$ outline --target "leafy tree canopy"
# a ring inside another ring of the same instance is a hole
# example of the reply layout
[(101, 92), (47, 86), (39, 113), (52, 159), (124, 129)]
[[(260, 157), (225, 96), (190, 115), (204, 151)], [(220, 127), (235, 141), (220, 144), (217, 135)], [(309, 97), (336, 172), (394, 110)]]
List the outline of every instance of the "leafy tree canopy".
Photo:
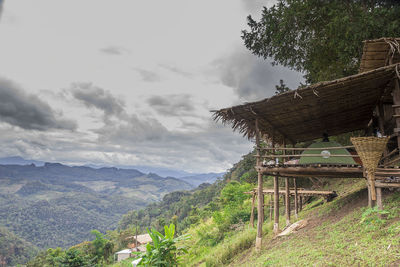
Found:
[(366, 0), (334, 0), (330, 1), (320, 0), (279, 0), (277, 4), (269, 8), (264, 8), (259, 22), (248, 16), (248, 23), (249, 29), (242, 31), (242, 37), (247, 48), (256, 55), (264, 58), (271, 57), (276, 64), (280, 64), (305, 73), (305, 77), (308, 83), (314, 83), (319, 81), (335, 79), (357, 73), (362, 52), (362, 41), (382, 37), (400, 37), (400, 1)]

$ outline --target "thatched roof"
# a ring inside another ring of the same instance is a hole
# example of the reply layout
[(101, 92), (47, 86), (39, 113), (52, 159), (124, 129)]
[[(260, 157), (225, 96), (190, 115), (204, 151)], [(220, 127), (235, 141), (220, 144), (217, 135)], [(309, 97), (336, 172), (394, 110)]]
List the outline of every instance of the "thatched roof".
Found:
[(259, 119), (259, 128), (264, 137), (270, 138), (274, 135), (276, 141), (282, 143), (283, 137), (290, 142), (299, 142), (313, 140), (321, 137), (324, 131), (331, 135), (335, 135), (365, 128), (372, 117), (374, 108), (383, 95), (389, 95), (393, 85), (393, 80), (400, 69), (400, 64), (394, 64), (373, 70), (364, 72), (351, 76), (331, 81), (318, 83), (297, 90), (284, 93), (259, 101), (231, 107), (215, 111), (213, 118), (232, 125), (233, 129), (238, 131), (250, 138), (255, 137), (255, 120)]
[(360, 64), (360, 72), (364, 72), (379, 68), (385, 66), (400, 62), (400, 38), (379, 38), (381, 39), (369, 40), (364, 41), (363, 53)]

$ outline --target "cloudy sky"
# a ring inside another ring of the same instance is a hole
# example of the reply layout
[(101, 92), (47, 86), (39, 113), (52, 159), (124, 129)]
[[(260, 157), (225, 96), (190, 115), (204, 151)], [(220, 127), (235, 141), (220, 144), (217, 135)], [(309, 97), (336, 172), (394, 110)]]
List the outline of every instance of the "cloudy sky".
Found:
[(203, 0), (199, 1), (181, 0), (138, 1), (126, 0), (0, 0), (0, 157), (19, 156), (32, 159), (73, 164), (144, 165), (158, 166), (194, 172), (224, 171), (229, 168), (251, 149), (252, 143), (230, 129), (212, 121), (210, 111), (272, 95), (281, 78), (291, 87), (296, 87), (302, 79), (300, 74), (278, 66), (271, 66), (270, 62), (255, 57), (244, 48), (240, 35), (242, 30), (246, 28), (246, 15), (259, 16), (262, 6), (271, 6), (271, 0)]

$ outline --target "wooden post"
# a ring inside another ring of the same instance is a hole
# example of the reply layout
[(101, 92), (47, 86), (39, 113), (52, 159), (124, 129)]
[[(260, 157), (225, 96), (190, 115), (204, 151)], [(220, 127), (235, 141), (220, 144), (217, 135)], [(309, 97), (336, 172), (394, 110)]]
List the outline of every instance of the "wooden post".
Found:
[(274, 224), (273, 229), (274, 233), (278, 233), (279, 231), (279, 186), (278, 181), (279, 183), (278, 176), (274, 176)]
[[(273, 230), (276, 235), (279, 231), (279, 183), (278, 176), (274, 176), (274, 222)], [(274, 137), (273, 135), (272, 142), (272, 146), (275, 147), (275, 142)], [(276, 158), (274, 158), (274, 159), (276, 163)], [(275, 151), (274, 152), (275, 154)]]
[(294, 190), (294, 206), (295, 218), (298, 219), (298, 196), (297, 189), (296, 178), (293, 178)]
[[(289, 179), (287, 176), (285, 179), (285, 208), (286, 222), (286, 226), (290, 225), (290, 198), (289, 183)], [(283, 148), (286, 148), (286, 141), (287, 140), (283, 139)], [(286, 150), (283, 150), (283, 155), (286, 155)], [(283, 163), (285, 163), (285, 159), (283, 159)]]
[[(258, 214), (257, 229), (256, 246), (256, 250), (260, 250), (262, 246), (262, 228), (264, 215), (263, 214), (263, 186), (262, 173), (258, 171)], [(260, 135), (258, 123), (258, 119), (256, 119), (255, 123), (256, 135), (257, 157), (257, 167), (261, 167), (260, 143)]]
[[(394, 108), (394, 114), (396, 115), (400, 115), (400, 90), (399, 79), (397, 76), (394, 80), (393, 100), (394, 105), (398, 106)], [(396, 123), (396, 130), (400, 129), (400, 117), (396, 117), (395, 119)], [(397, 134), (397, 139), (398, 147), (400, 150), (400, 137), (399, 132), (396, 131), (393, 133)]]
[(299, 198), (299, 211), (303, 210), (302, 209), (303, 202), (303, 198), (301, 195)]
[(255, 201), (255, 193), (253, 190), (252, 198), (251, 211), (250, 222), (250, 226), (254, 228), (254, 217)]
[(273, 215), (273, 197), (274, 196), (270, 195), (270, 201), (269, 205), (270, 209), (270, 221), (272, 221)]
[(373, 207), (373, 203), (371, 195), (371, 188), (369, 182), (370, 181), (367, 181), (368, 193), (368, 207), (371, 208)]
[(377, 197), (376, 203), (378, 207), (379, 210), (383, 210), (382, 197), (382, 189), (381, 187), (377, 187), (376, 189)]
[(285, 177), (285, 192), (286, 190), (285, 197), (285, 206), (286, 222), (286, 226), (290, 225), (290, 199), (289, 182), (289, 178), (287, 177)]

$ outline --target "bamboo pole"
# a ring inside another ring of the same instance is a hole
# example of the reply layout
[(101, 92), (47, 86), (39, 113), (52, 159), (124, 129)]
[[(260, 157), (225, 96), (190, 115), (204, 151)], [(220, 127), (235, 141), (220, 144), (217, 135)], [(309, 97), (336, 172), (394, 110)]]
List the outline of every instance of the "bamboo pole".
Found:
[[(262, 233), (263, 217), (264, 219), (263, 212), (263, 187), (262, 174), (259, 170), (258, 173), (258, 214), (257, 229), (256, 246), (256, 250), (260, 250), (262, 246)], [(256, 135), (256, 139), (257, 155), (258, 155), (256, 164), (259, 168), (261, 166), (260, 149), (260, 134), (258, 122), (257, 118), (255, 122)]]
[(382, 197), (382, 189), (381, 187), (377, 187), (376, 190), (377, 198), (376, 203), (379, 210), (383, 210)]
[(271, 147), (265, 147), (261, 149), (263, 150), (278, 150), (295, 151), (304, 151), (321, 150), (338, 150), (343, 149), (354, 148), (354, 146), (342, 146), (340, 147), (335, 147), (317, 148), (301, 148), (291, 147), (293, 148), (287, 147), (275, 147), (277, 148)]
[[(300, 154), (296, 155), (272, 155), (260, 156), (263, 158), (284, 158), (301, 157), (323, 157), (319, 154)], [(328, 157), (351, 157), (356, 158), (360, 157), (357, 155), (347, 154), (332, 154)]]
[[(397, 105), (400, 105), (400, 90), (399, 77), (396, 77), (394, 80), (393, 100), (394, 105), (396, 105), (396, 108), (395, 106), (394, 111), (395, 115), (400, 115), (400, 106)], [(396, 127), (399, 128), (400, 128), (400, 119), (398, 116), (396, 119)], [(400, 136), (397, 132), (397, 139), (398, 147), (400, 150)]]
[(289, 178), (287, 177), (285, 177), (285, 188), (286, 192), (285, 197), (285, 206), (286, 222), (286, 226), (290, 225), (290, 201), (289, 184)]
[(368, 191), (368, 207), (371, 208), (372, 208), (373, 205), (372, 204), (371, 192), (371, 188), (368, 182), (367, 181)]
[(252, 197), (251, 211), (250, 222), (250, 226), (254, 228), (254, 217), (255, 201), (255, 192), (253, 192)]
[(272, 223), (273, 215), (273, 197), (271, 193), (270, 197), (270, 201), (269, 205), (270, 209), (270, 220)]
[(294, 204), (295, 218), (298, 219), (298, 198), (297, 189), (296, 178), (293, 178), (294, 188)]
[[(274, 222), (273, 230), (276, 235), (279, 231), (279, 183), (278, 176), (274, 176)], [(275, 146), (275, 141), (273, 137), (272, 145)]]
[(303, 198), (300, 194), (299, 201), (299, 211), (303, 210), (302, 209), (303, 203)]
[[(285, 210), (286, 222), (286, 226), (290, 225), (290, 198), (289, 183), (289, 179), (287, 176), (285, 179), (285, 192), (286, 190), (285, 199)], [(286, 141), (284, 138), (283, 143), (283, 147), (286, 147)], [(285, 149), (283, 152), (284, 156), (286, 153)], [(283, 158), (283, 163), (284, 165), (285, 161)]]

